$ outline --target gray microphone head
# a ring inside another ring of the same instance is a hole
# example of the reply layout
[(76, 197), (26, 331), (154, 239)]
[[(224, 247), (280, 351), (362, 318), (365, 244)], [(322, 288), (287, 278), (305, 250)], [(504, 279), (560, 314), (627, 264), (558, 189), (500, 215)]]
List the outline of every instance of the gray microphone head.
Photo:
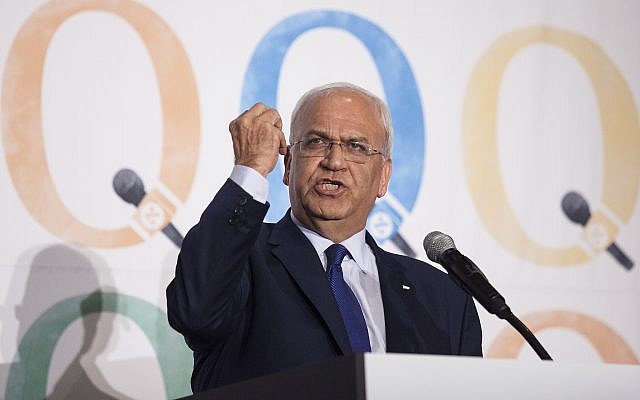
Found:
[(566, 216), (572, 221), (581, 225), (586, 225), (591, 216), (589, 205), (582, 195), (572, 191), (565, 194), (561, 202), (562, 209)]
[(136, 206), (139, 204), (146, 194), (143, 182), (139, 176), (132, 170), (124, 168), (118, 171), (114, 177), (112, 182), (114, 190), (125, 202), (132, 204)]
[(449, 236), (441, 232), (437, 231), (433, 231), (426, 236), (423, 242), (423, 246), (426, 252), (429, 259), (434, 262), (439, 263), (440, 256), (447, 250), (456, 248), (453, 239)]

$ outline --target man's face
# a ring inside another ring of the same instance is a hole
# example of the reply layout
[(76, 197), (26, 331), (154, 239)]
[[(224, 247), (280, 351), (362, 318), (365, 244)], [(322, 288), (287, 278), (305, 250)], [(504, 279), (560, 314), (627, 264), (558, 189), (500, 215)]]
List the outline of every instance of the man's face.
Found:
[[(306, 226), (317, 231), (329, 225), (350, 236), (364, 228), (367, 217), (377, 197), (384, 196), (391, 173), (391, 160), (377, 154), (369, 156), (364, 165), (345, 160), (342, 147), (334, 143), (326, 156), (305, 157), (300, 154), (300, 144), (293, 146), (285, 157), (285, 168), (284, 183), (288, 185), (293, 214)], [(385, 141), (385, 131), (376, 105), (367, 97), (348, 89), (342, 89), (329, 95), (312, 98), (304, 105), (294, 126), (294, 143), (311, 135), (324, 137), (332, 141), (341, 141), (345, 143), (354, 140), (372, 145), (374, 149), (381, 150)]]

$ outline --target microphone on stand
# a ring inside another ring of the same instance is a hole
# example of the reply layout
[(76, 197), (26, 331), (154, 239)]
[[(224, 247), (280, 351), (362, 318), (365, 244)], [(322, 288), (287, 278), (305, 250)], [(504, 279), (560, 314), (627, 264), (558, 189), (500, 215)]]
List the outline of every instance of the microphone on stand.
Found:
[(482, 272), (472, 261), (457, 250), (451, 237), (439, 231), (433, 231), (424, 238), (423, 245), (429, 259), (443, 266), (452, 280), (459, 286), (478, 301), (487, 311), (509, 322), (527, 341), (542, 360), (552, 360), (552, 358), (529, 329), (512, 313), (503, 296), (491, 285), (486, 277)]

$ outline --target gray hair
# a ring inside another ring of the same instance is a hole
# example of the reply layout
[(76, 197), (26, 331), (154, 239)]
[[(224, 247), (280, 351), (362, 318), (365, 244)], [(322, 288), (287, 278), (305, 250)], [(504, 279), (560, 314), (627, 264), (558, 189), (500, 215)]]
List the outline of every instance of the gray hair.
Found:
[(294, 126), (304, 105), (311, 100), (319, 97), (328, 96), (341, 90), (349, 90), (360, 94), (371, 100), (377, 106), (385, 132), (385, 142), (381, 151), (385, 158), (390, 158), (393, 144), (393, 129), (391, 117), (389, 110), (386, 104), (377, 96), (365, 89), (353, 84), (345, 82), (337, 82), (320, 86), (312, 89), (303, 94), (296, 104), (291, 115), (290, 130), (290, 135), (289, 140), (291, 144), (294, 140)]

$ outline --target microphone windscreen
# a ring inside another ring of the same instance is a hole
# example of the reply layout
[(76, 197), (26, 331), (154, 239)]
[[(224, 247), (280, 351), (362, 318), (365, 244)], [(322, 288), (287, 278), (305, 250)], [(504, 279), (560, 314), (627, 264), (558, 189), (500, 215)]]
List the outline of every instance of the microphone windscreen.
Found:
[(565, 194), (561, 202), (562, 209), (566, 216), (572, 221), (581, 225), (585, 225), (591, 216), (589, 205), (582, 195), (572, 191)]
[(443, 252), (447, 250), (456, 248), (453, 239), (449, 236), (441, 232), (437, 231), (433, 231), (426, 236), (423, 242), (423, 246), (427, 254), (427, 256), (431, 261), (439, 263), (439, 259)]
[(113, 187), (115, 192), (126, 202), (136, 206), (139, 204), (146, 194), (143, 182), (139, 176), (133, 171), (129, 169), (120, 169), (113, 178)]

